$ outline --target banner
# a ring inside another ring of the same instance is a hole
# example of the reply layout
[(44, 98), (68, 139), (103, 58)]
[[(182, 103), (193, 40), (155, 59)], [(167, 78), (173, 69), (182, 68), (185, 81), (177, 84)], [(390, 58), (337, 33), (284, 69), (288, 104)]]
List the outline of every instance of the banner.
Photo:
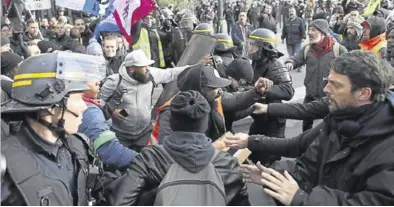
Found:
[(61, 7), (67, 8), (73, 10), (79, 11), (83, 11), (90, 14), (97, 16), (99, 13), (99, 7), (100, 9), (99, 2), (96, 0), (56, 0), (56, 6)]
[(26, 9), (33, 11), (34, 10), (42, 10), (51, 9), (51, 0), (25, 0), (25, 5)]

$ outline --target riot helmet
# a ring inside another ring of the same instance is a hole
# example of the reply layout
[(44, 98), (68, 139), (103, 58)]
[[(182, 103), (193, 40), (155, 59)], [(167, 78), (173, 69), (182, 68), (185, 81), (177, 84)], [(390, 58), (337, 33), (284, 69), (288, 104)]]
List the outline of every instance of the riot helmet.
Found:
[(214, 32), (213, 25), (208, 23), (200, 23), (193, 31), (193, 33), (200, 34), (208, 35), (213, 36), (214, 34)]
[(170, 9), (166, 8), (162, 9), (162, 15), (163, 15), (165, 19), (173, 19), (174, 15), (172, 11)]
[(189, 30), (193, 30), (194, 26), (194, 24), (196, 20), (195, 16), (191, 13), (187, 12), (188, 13), (183, 14), (180, 21), (179, 22), (179, 27), (180, 29)]
[(1, 105), (1, 115), (7, 114), (14, 115), (36, 112), (56, 106), (61, 106), (65, 108), (65, 103), (69, 94), (73, 92), (81, 92), (89, 89), (87, 83), (89, 80), (101, 80), (105, 78), (106, 70), (105, 59), (102, 57), (76, 53), (62, 52), (56, 53), (44, 54), (28, 58), (22, 62), (12, 84), (12, 92), (11, 94), (12, 100)]
[(217, 40), (216, 46), (215, 47), (215, 51), (220, 52), (226, 52), (231, 50), (235, 50), (236, 48), (236, 46), (234, 46), (233, 41), (231, 37), (231, 36), (226, 33), (217, 33), (219, 34), (214, 34), (214, 36)]
[(261, 57), (276, 58), (277, 58), (284, 55), (278, 51), (276, 47), (277, 45), (277, 41), (276, 36), (274, 32), (268, 29), (262, 28), (260, 28), (255, 30), (250, 34), (246, 44), (246, 46), (244, 50), (244, 57), (248, 57), (253, 60), (257, 60), (261, 58)]

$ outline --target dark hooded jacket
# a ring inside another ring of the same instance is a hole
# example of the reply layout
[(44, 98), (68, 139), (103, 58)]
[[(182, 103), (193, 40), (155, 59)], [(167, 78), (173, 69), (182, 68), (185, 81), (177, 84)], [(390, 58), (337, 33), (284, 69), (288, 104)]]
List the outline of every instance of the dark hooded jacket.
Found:
[[(253, 105), (261, 96), (261, 95), (256, 92), (254, 88), (253, 88), (245, 92), (231, 93), (221, 91), (222, 106), (224, 114), (231, 113), (247, 109)], [(189, 69), (182, 72), (178, 77), (178, 85), (181, 91), (194, 90), (200, 92), (202, 91), (202, 87), (200, 79), (201, 72), (197, 74), (198, 70), (191, 70)], [(209, 137), (214, 141), (221, 136), (227, 131), (225, 126), (225, 122), (222, 115), (221, 116), (217, 110), (211, 110), (208, 127), (208, 129), (205, 134)], [(164, 138), (172, 132), (169, 122), (171, 116), (170, 111), (168, 106), (162, 109), (158, 115), (157, 121), (160, 127), (158, 134), (159, 138), (159, 143), (163, 142)], [(211, 109), (216, 109), (217, 107), (215, 102), (211, 104)], [(179, 82), (183, 82), (180, 85)]]
[[(371, 41), (371, 39), (376, 38), (381, 35), (385, 34), (386, 30), (386, 26), (385, 19), (381, 17), (377, 17), (373, 16), (374, 17), (371, 17), (366, 20), (366, 24), (368, 24), (370, 28), (370, 39), (364, 42), (360, 42), (360, 46), (361, 50), (365, 50), (362, 45), (369, 45), (369, 44)], [(387, 55), (387, 43), (385, 47), (384, 45), (378, 52), (380, 55), (380, 56), (382, 59), (386, 59)], [(382, 41), (386, 41), (384, 37), (384, 40), (380, 40)], [(375, 45), (377, 45), (376, 42)]]
[(383, 102), (375, 103), (344, 111), (331, 113), (324, 121), (321, 127), (311, 129), (300, 136), (307, 136), (312, 133), (316, 138), (303, 155), (294, 161), (283, 161), (275, 163), (274, 168), (279, 171), (287, 170), (297, 182), (300, 188), (296, 193), (290, 205), (306, 205), (310, 206), (327, 205), (392, 205), (394, 201), (394, 159), (394, 129), (392, 125), (394, 121), (394, 94), (389, 91), (387, 99)]
[[(197, 172), (203, 169), (212, 160), (214, 153), (214, 149), (209, 138), (200, 133), (186, 132), (177, 131), (168, 136), (163, 145), (155, 145), (149, 148), (146, 148), (136, 157), (136, 161), (132, 164), (125, 175), (113, 182), (106, 193), (110, 204), (115, 206), (124, 205), (153, 205), (156, 192), (153, 190), (149, 196), (143, 193), (149, 190), (157, 188), (173, 162), (175, 161), (187, 170), (191, 172)], [(250, 205), (247, 192), (246, 185), (243, 181), (242, 176), (239, 170), (239, 165), (237, 160), (229, 154), (225, 152), (219, 152), (212, 162), (218, 172), (221, 176), (225, 187), (227, 205)]]
[(74, 39), (68, 38), (64, 43), (62, 47), (62, 50), (69, 50), (75, 53), (79, 53), (86, 54), (86, 49), (81, 43), (78, 39)]

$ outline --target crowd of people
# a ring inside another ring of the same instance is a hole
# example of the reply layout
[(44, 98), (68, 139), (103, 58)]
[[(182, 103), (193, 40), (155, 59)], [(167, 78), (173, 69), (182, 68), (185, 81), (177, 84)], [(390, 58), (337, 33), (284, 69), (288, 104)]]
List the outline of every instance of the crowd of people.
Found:
[[(251, 205), (246, 183), (254, 183), (261, 186), (265, 193), (279, 205), (394, 205), (394, 127), (394, 94), (392, 90), (394, 82), (394, 18), (390, 2), (384, 1), (370, 16), (363, 16), (368, 3), (351, 0), (341, 2), (300, 0), (296, 2), (254, 1), (249, 7), (242, 1), (226, 4), (221, 15), (218, 2), (204, 2), (193, 11), (166, 6), (148, 14), (131, 27), (131, 44), (119, 32), (96, 30), (103, 17), (81, 15), (59, 8), (55, 16), (24, 15), (23, 31), (4, 13), (1, 26), (1, 205)], [(295, 93), (291, 71), (305, 71), (304, 83), (306, 92), (303, 103), (281, 103), (291, 100)], [(285, 137), (286, 119), (302, 120), (302, 134), (292, 137)], [(233, 123), (249, 116), (254, 120), (247, 134), (233, 130)], [(252, 152), (248, 158), (242, 159), (237, 155), (246, 148)], [(288, 57), (278, 49), (279, 43), (286, 45)], [(154, 91), (163, 90), (158, 100), (154, 100)], [(220, 17), (227, 22), (227, 29), (223, 28)], [(323, 120), (315, 127), (314, 120)]]

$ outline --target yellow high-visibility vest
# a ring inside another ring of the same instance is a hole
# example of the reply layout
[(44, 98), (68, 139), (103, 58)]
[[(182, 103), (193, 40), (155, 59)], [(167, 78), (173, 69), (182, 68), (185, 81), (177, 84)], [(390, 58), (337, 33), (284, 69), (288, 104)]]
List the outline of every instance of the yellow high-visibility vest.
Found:
[[(137, 50), (139, 49), (143, 51), (149, 59), (150, 58), (151, 58), (150, 44), (148, 30), (145, 28), (141, 28), (140, 36), (138, 41), (134, 44), (133, 45), (133, 50)], [(159, 66), (161, 67), (165, 67), (164, 55), (162, 45), (159, 34), (156, 32), (155, 32), (157, 36), (158, 42), (159, 62), (160, 60)]]

